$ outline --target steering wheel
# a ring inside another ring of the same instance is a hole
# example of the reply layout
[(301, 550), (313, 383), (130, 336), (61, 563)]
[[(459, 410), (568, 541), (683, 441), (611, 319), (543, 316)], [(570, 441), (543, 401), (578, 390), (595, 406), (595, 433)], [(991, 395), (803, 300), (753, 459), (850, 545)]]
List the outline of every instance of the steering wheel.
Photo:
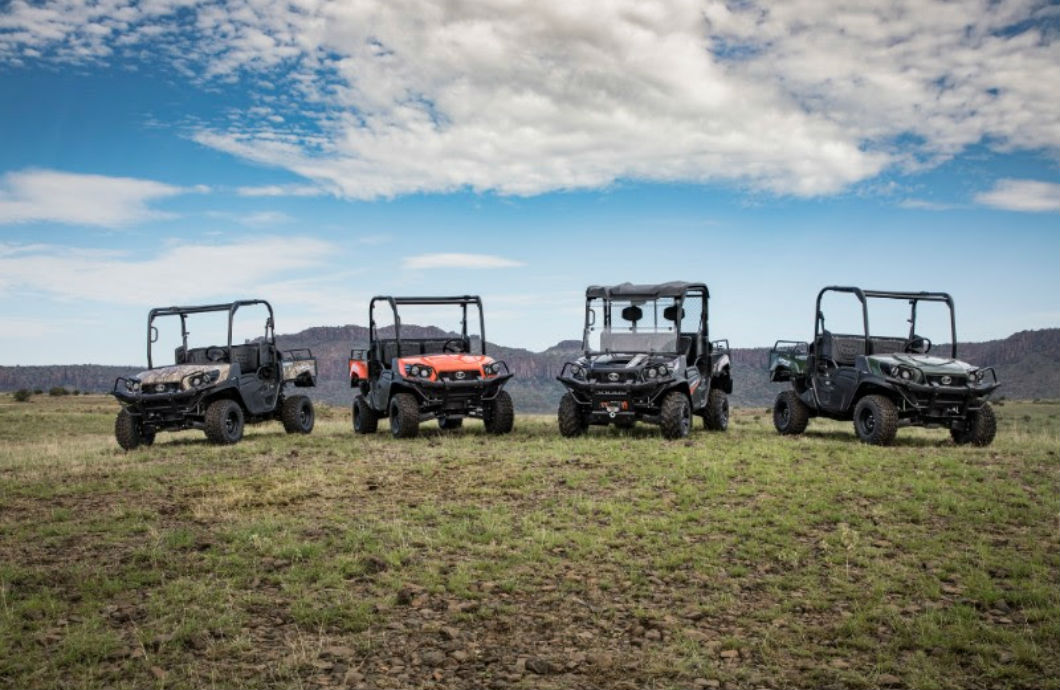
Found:
[(205, 355), (207, 360), (213, 362), (218, 362), (223, 360), (225, 356), (225, 348), (214, 346), (207, 348)]
[(443, 343), (442, 350), (445, 353), (451, 353), (455, 354), (464, 352), (464, 344), (462, 339), (452, 338), (447, 340)]
[(915, 335), (907, 340), (903, 348), (905, 352), (915, 354), (926, 354), (930, 351), (932, 344), (929, 338)]

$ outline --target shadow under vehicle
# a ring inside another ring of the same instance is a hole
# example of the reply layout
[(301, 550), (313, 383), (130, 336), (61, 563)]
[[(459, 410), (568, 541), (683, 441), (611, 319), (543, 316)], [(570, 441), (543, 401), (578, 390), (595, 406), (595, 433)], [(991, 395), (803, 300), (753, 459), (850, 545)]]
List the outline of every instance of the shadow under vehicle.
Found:
[[(482, 305), (479, 296), (409, 297), (377, 296), (369, 304), (369, 348), (352, 350), (349, 361), (350, 385), (357, 390), (352, 403), (353, 429), (358, 434), (376, 433), (379, 419), (389, 418), (391, 434), (398, 439), (418, 436), (420, 422), (437, 419), (441, 429), (451, 430), (460, 428), (465, 418), (481, 419), (488, 434), (505, 434), (513, 430), (514, 410), (510, 394), (502, 388), (512, 376), (506, 363), (487, 356)], [(438, 308), (454, 307), (460, 310), (461, 332), (438, 337), (411, 338), (403, 335), (399, 309), (402, 305)], [(383, 337), (376, 322), (375, 309), (377, 304), (388, 306), (393, 315), (393, 337)], [(477, 353), (468, 327), (469, 308), (478, 311)]]
[[(817, 297), (813, 343), (778, 340), (770, 352), (769, 373), (771, 382), (790, 382), (791, 388), (778, 394), (773, 409), (774, 426), (780, 434), (801, 434), (811, 417), (820, 416), (840, 420), (852, 420), (859, 440), (876, 445), (890, 445), (900, 426), (946, 427), (957, 444), (990, 445), (996, 433), (996, 419), (987, 398), (999, 385), (994, 368), (974, 366), (958, 359), (954, 306), (951, 295), (940, 292), (899, 292), (833, 286), (822, 288)], [(835, 334), (826, 329), (821, 299), (828, 293), (851, 294), (860, 301), (862, 334)], [(950, 338), (948, 358), (930, 354), (932, 341), (917, 334), (917, 306), (923, 303), (940, 303), (948, 307)], [(909, 330), (906, 336), (873, 334), (869, 326), (869, 300), (896, 300), (909, 302)]]
[(729, 420), (728, 394), (732, 393), (731, 356), (727, 340), (710, 341), (708, 334), (709, 291), (704, 283), (670, 282), (651, 285), (622, 284), (613, 286), (590, 286), (586, 291), (583, 356), (564, 365), (557, 379), (568, 389), (559, 406), (558, 421), (561, 434), (568, 437), (583, 435), (591, 425), (614, 425), (628, 429), (639, 421), (660, 425), (664, 438), (680, 438), (690, 434), (692, 414), (701, 415), (707, 430), (725, 431)]
[[(289, 395), (287, 386), (312, 387), (316, 382), (316, 361), (308, 349), (281, 351), (276, 347), (272, 306), (264, 300), (245, 300), (222, 304), (151, 309), (148, 316), (147, 370), (132, 377), (118, 377), (112, 392), (122, 405), (115, 424), (115, 437), (125, 450), (153, 443), (157, 432), (202, 429), (209, 441), (218, 444), (233, 444), (241, 440), (245, 424), (281, 420), (287, 433), (310, 433), (314, 424), (314, 408), (306, 395)], [(227, 342), (223, 345), (189, 347), (188, 318), (209, 313), (227, 313)], [(160, 335), (154, 321), (160, 318), (179, 318), (182, 343), (174, 350), (174, 364), (155, 367), (153, 348)], [(233, 343), (233, 325), (238, 309), (261, 306), (267, 311), (263, 337), (241, 345)]]

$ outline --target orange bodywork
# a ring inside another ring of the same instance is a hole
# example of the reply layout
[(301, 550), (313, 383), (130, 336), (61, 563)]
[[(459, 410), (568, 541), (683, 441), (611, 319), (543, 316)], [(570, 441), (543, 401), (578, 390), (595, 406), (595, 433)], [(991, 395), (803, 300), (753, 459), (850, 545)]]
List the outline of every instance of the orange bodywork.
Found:
[(368, 366), (366, 361), (362, 359), (349, 359), (349, 375), (352, 382), (368, 378)]
[[(492, 377), (484, 371), (483, 366), (495, 362), (493, 358), (483, 355), (455, 354), (437, 354), (398, 358), (396, 373), (402, 377), (406, 377), (406, 367), (416, 364), (429, 367), (433, 370), (432, 376), (423, 380), (432, 381), (438, 381), (438, 373), (474, 370), (483, 378)], [(368, 376), (368, 368), (366, 360), (354, 359), (349, 359), (349, 370), (351, 381), (366, 380)]]
[(416, 364), (431, 367), (433, 374), (425, 380), (434, 381), (438, 380), (438, 374), (442, 372), (449, 372), (475, 370), (483, 378), (488, 377), (482, 367), (495, 361), (490, 357), (483, 355), (453, 354), (438, 354), (399, 358), (397, 364), (397, 373), (401, 376), (405, 376), (406, 367)]

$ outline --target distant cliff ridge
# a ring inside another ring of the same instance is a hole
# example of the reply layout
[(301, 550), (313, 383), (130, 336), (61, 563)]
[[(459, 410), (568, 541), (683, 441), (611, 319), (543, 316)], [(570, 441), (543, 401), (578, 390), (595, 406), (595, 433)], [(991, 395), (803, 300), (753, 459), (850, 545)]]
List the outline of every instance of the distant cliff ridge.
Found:
[[(1002, 340), (958, 344), (959, 358), (976, 364), (994, 366), (1003, 385), (996, 394), (1015, 399), (1060, 398), (1060, 328), (1018, 332)], [(487, 353), (505, 361), (516, 375), (509, 385), (517, 410), (525, 412), (554, 412), (564, 389), (554, 380), (565, 362), (579, 354), (580, 341), (562, 341), (541, 353), (487, 343)], [(319, 387), (310, 394), (316, 399), (339, 405), (349, 405), (352, 396), (348, 383), (348, 357), (351, 348), (366, 347), (368, 339), (368, 328), (355, 325), (328, 327), (313, 327), (295, 334), (279, 335), (277, 339), (281, 349), (310, 348), (318, 360)], [(0, 391), (12, 391), (22, 388), (48, 390), (56, 385), (87, 392), (108, 392), (116, 377), (137, 373), (143, 366), (111, 366), (80, 364), (49, 366), (0, 366)], [(734, 405), (768, 407), (783, 386), (769, 383), (766, 371), (769, 348), (734, 348), (733, 353)], [(401, 330), (410, 337), (436, 337), (445, 333), (438, 328), (407, 325)], [(934, 351), (948, 355), (948, 346), (940, 345)]]

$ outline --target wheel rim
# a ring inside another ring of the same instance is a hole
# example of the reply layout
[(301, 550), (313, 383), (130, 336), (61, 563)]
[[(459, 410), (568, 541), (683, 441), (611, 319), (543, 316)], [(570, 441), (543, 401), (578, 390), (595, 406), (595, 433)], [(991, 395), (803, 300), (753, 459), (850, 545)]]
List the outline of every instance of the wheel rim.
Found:
[(308, 426), (309, 416), (309, 411), (307, 406), (303, 405), (300, 410), (299, 415), (299, 420), (300, 424), (303, 428)]
[(873, 412), (869, 409), (864, 409), (859, 417), (859, 421), (865, 434), (870, 435), (875, 431), (876, 425), (876, 421)]
[(721, 413), (719, 417), (719, 420), (722, 426), (727, 426), (729, 419), (729, 407), (727, 399), (723, 404), (721, 408)]
[(778, 417), (782, 426), (787, 427), (790, 420), (791, 411), (786, 402), (781, 402), (778, 406)]
[(690, 429), (690, 408), (688, 404), (685, 404), (682, 409), (680, 424), (682, 435), (687, 435)]
[(224, 426), (226, 434), (230, 436), (234, 435), (237, 425), (237, 416), (235, 411), (230, 411), (225, 418)]

